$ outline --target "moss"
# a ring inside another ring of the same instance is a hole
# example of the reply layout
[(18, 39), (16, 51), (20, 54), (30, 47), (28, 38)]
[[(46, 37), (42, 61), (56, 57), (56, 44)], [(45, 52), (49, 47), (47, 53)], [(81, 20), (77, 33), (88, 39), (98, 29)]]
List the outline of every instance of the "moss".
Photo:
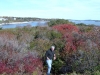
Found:
[(34, 75), (38, 75), (38, 73), (39, 72), (35, 71), (31, 74)]

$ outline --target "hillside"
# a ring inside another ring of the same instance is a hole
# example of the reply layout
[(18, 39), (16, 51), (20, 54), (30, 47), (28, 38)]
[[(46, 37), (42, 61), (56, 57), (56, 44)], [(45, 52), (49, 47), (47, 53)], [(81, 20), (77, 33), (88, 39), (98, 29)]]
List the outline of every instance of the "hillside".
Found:
[(38, 27), (32, 27), (26, 26), (22, 28), (6, 29), (0, 30), (0, 74), (5, 75), (9, 74), (10, 75), (40, 75), (45, 74), (43, 75), (47, 74), (45, 73), (47, 69), (43, 58), (46, 51), (47, 50), (49, 49), (51, 45), (55, 45), (56, 49), (55, 51), (57, 58), (53, 63), (52, 71), (52, 75), (58, 75), (59, 71), (59, 69), (63, 66), (68, 65), (72, 66), (72, 68), (73, 72), (69, 72), (69, 74), (67, 75), (99, 75), (100, 73), (100, 32), (100, 27), (98, 26), (97, 26), (77, 25), (73, 23), (66, 20), (53, 20), (48, 23), (48, 27), (42, 27), (36, 26)]

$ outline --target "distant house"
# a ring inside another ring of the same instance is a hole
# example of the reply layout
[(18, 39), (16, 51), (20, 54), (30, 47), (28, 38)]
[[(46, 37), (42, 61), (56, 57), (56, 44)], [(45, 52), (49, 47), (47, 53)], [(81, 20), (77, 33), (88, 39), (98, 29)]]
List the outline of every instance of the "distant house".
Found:
[(3, 18), (0, 18), (0, 21), (6, 21), (8, 19)]
[(2, 18), (0, 18), (0, 21), (2, 21)]
[(16, 18), (13, 19), (16, 20)]

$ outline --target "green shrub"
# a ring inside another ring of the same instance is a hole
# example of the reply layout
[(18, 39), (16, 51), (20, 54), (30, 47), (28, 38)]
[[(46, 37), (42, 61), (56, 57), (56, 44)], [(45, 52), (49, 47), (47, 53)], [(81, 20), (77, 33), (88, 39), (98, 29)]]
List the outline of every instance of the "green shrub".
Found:
[(96, 70), (100, 71), (100, 62), (99, 65), (97, 65), (94, 69), (94, 71), (98, 71)]
[(51, 31), (47, 32), (47, 37), (51, 40), (52, 40), (56, 38), (61, 38), (62, 36), (59, 32), (55, 31)]
[(0, 30), (2, 30), (2, 27), (0, 27)]
[(92, 74), (95, 75), (100, 75), (100, 71), (96, 71)]
[(58, 57), (54, 62), (53, 60), (52, 68), (52, 72), (56, 74), (57, 74), (60, 68), (65, 65), (65, 62), (63, 61)]
[(48, 21), (48, 25), (51, 26), (62, 24), (66, 24), (71, 23), (72, 25), (72, 22), (67, 21), (69, 20), (61, 19), (57, 19), (53, 20), (52, 19), (49, 23)]

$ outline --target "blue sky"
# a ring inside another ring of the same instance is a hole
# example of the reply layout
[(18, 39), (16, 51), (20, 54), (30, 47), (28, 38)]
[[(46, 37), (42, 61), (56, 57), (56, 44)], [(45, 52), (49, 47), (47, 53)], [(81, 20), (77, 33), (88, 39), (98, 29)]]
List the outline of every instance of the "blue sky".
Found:
[(8, 16), (23, 17), (31, 17), (46, 18), (58, 18), (69, 19), (84, 20), (88, 19), (88, 20), (92, 19), (90, 20), (100, 20), (100, 0), (1, 0), (0, 3), (0, 16)]

